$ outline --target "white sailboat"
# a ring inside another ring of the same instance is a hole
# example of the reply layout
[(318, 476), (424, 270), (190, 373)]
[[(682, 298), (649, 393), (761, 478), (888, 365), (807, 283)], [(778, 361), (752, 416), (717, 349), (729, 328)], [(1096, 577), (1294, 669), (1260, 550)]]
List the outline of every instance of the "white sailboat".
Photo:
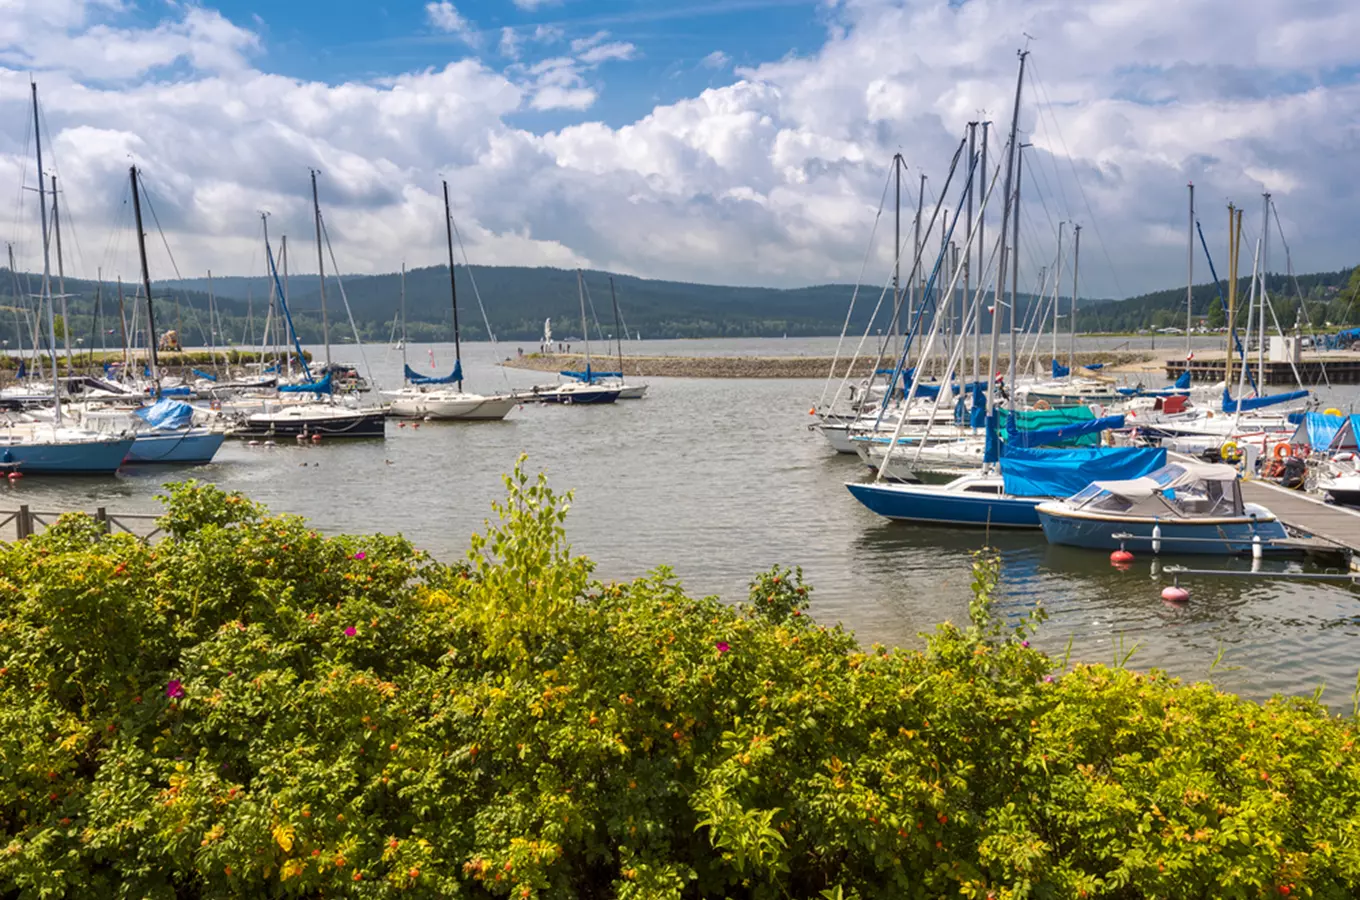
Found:
[[(406, 384), (402, 389), (388, 393), (391, 413), (396, 416), (437, 420), (501, 420), (521, 402), (513, 395), (482, 395), (464, 391), (461, 361), (461, 339), (455, 277), (452, 222), (447, 181), (443, 185), (446, 220), (455, 351), (455, 367), (447, 377), (424, 377), (406, 365), (403, 337), (403, 365)], [(405, 268), (403, 264), (401, 294), (403, 331), (405, 327)], [(545, 337), (551, 333), (545, 322)]]

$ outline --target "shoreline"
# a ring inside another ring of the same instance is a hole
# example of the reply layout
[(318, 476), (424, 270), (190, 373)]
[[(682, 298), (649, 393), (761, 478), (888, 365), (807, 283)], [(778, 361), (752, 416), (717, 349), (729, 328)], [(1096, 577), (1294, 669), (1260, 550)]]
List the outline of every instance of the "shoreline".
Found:
[[(875, 358), (861, 358), (855, 361), (845, 358), (836, 360), (833, 372), (833, 357), (807, 356), (770, 357), (756, 356), (718, 357), (666, 356), (628, 356), (623, 359), (623, 375), (633, 377), (823, 379), (829, 377), (866, 377), (879, 361)], [(1076, 354), (1079, 364), (1106, 362), (1105, 372), (1122, 373), (1161, 373), (1164, 361), (1153, 351), (1083, 351)], [(584, 368), (585, 359), (583, 354), (544, 354), (535, 353), (506, 359), (499, 364), (507, 368), (553, 373), (564, 370), (578, 371)], [(923, 374), (937, 378), (945, 368), (939, 359), (924, 363)], [(614, 371), (618, 365), (617, 358), (595, 357), (599, 371)], [(1003, 354), (998, 356), (998, 369), (1009, 368), (1009, 357)], [(984, 369), (992, 369), (985, 354), (982, 358)], [(960, 365), (965, 370), (971, 370), (970, 358)], [(891, 366), (893, 362), (884, 360), (883, 367)]]

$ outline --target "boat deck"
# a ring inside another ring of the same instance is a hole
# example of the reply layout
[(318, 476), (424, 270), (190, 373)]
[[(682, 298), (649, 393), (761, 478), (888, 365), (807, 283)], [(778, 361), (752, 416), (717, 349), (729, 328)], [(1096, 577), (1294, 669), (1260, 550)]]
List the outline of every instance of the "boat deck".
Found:
[(1265, 506), (1273, 512), (1292, 534), (1302, 536), (1291, 541), (1299, 549), (1312, 554), (1350, 557), (1353, 562), (1360, 558), (1360, 511), (1346, 507), (1326, 503), (1321, 499), (1297, 490), (1291, 490), (1259, 480), (1242, 481), (1243, 500)]

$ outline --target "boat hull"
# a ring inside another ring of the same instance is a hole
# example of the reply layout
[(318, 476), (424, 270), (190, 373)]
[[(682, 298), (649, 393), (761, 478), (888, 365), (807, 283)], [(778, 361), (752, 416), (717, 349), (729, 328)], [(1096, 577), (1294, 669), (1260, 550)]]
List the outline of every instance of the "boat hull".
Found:
[(615, 403), (619, 398), (620, 391), (616, 389), (601, 389), (577, 390), (568, 392), (556, 391), (540, 395), (540, 401), (548, 403), (558, 403), (564, 405), (594, 405)]
[(966, 527), (996, 527), (1038, 529), (1041, 525), (1035, 508), (1042, 500), (978, 494), (971, 495), (909, 485), (848, 483), (847, 487), (851, 494), (871, 511), (892, 520)]
[(443, 420), (477, 420), (484, 421), (504, 419), (508, 413), (521, 402), (514, 397), (490, 397), (472, 396), (464, 399), (412, 396), (397, 396), (391, 402), (390, 413), (397, 417)]
[(306, 417), (288, 417), (259, 414), (250, 416), (242, 427), (234, 431), (234, 436), (247, 438), (268, 437), (312, 437), (318, 435), (327, 438), (344, 438), (349, 439), (385, 437), (386, 411), (358, 412), (346, 415), (310, 418)]
[(138, 434), (124, 462), (127, 465), (170, 464), (198, 465), (210, 463), (225, 440), (225, 433), (201, 429), (194, 429), (187, 431)]
[(618, 399), (623, 400), (636, 400), (644, 398), (648, 388), (647, 384), (639, 384), (637, 385), (627, 385), (621, 388)]
[(826, 421), (814, 426), (836, 453), (852, 455), (857, 453), (857, 446), (851, 439), (849, 423)]
[(5, 468), (14, 469), (25, 475), (115, 475), (135, 442), (132, 437), (107, 440), (43, 443), (0, 442), (0, 462)]
[[(1160, 546), (1155, 552), (1164, 555), (1239, 555), (1251, 552), (1253, 537), (1259, 535), (1263, 541), (1287, 538), (1284, 527), (1275, 518), (1218, 518), (1202, 522), (1065, 515), (1040, 505), (1037, 514), (1047, 540), (1052, 544), (1112, 551), (1122, 547), (1135, 553), (1153, 551), (1153, 526), (1160, 526)], [(1117, 539), (1114, 534), (1131, 534), (1133, 538)]]

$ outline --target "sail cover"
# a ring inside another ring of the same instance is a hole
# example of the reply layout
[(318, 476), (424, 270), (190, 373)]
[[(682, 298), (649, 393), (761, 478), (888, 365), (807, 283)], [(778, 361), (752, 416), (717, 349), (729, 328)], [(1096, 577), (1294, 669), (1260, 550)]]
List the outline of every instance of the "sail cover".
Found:
[(1302, 390), (1279, 394), (1234, 400), (1225, 386), (1222, 401), (1222, 412), (1227, 413), (1245, 412), (1305, 398), (1310, 395), (1308, 390)]
[(328, 372), (325, 377), (315, 382), (281, 385), (276, 389), (282, 393), (309, 393), (327, 394), (332, 393), (332, 374)]
[(1136, 479), (1166, 465), (1166, 450), (1161, 448), (1098, 448), (1034, 449), (1008, 446), (1004, 450), (1000, 464), (1006, 494), (1024, 497), (1069, 497), (1081, 491), (1094, 481)]
[(1070, 368), (1063, 366), (1054, 358), (1051, 362), (1052, 377), (1055, 379), (1061, 378), (1070, 375)]
[(191, 370), (194, 375), (200, 378), (212, 382), (217, 382), (217, 377), (211, 374), (195, 368), (191, 369)]
[(1099, 444), (1101, 432), (1110, 429), (1119, 429), (1125, 426), (1124, 416), (1113, 416), (1081, 422), (1075, 422), (1055, 427), (1032, 430), (1017, 430), (1009, 427), (1006, 440), (1008, 446), (1035, 447), (1055, 445), (1074, 446), (1094, 446)]
[(431, 376), (423, 376), (414, 370), (409, 365), (405, 365), (405, 377), (410, 383), (418, 385), (437, 384), (447, 384), (459, 382), (463, 380), (461, 361), (457, 361), (453, 370), (448, 376), (439, 377)]
[(622, 378), (622, 372), (597, 372), (589, 369), (583, 372), (579, 371), (559, 371), (560, 375), (580, 381), (587, 382), (602, 378)]
[(141, 408), (135, 411), (136, 415), (148, 424), (157, 429), (177, 429), (185, 427), (191, 424), (194, 411), (193, 407), (187, 403), (171, 399), (162, 399), (150, 406)]

